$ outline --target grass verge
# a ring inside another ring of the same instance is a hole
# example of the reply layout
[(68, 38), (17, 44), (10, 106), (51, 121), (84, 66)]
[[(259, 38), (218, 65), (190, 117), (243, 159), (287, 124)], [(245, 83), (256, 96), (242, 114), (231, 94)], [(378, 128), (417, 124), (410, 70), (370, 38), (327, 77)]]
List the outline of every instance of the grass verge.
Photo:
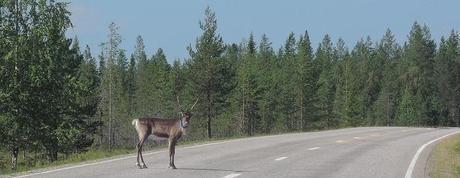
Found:
[(429, 173), (429, 177), (436, 178), (456, 178), (460, 177), (460, 133), (455, 135), (447, 138), (440, 141), (434, 148), (431, 154), (430, 163)]
[[(118, 156), (135, 153), (135, 148), (124, 148), (122, 149), (118, 148), (111, 151), (103, 150), (90, 150), (83, 153), (70, 155), (66, 157), (60, 155), (57, 161), (50, 163), (45, 160), (34, 160), (33, 156), (29, 154), (26, 154), (26, 159), (23, 158), (22, 153), (18, 157), (18, 163), (17, 170), (11, 170), (10, 165), (10, 155), (5, 151), (0, 151), (0, 177), (7, 176), (12, 176), (26, 172), (38, 169), (50, 168), (50, 169), (62, 166), (70, 165), (84, 162), (89, 161), (93, 161), (106, 158), (109, 159)], [(246, 138), (242, 136), (233, 136), (231, 137), (217, 138), (201, 140), (181, 140), (178, 144), (178, 146), (186, 146), (202, 144), (213, 142), (229, 140), (241, 138)], [(150, 142), (144, 146), (144, 151), (154, 151), (168, 147), (166, 141), (160, 144), (153, 143), (152, 141), (148, 141)]]
[(0, 175), (4, 175), (23, 172), (29, 171), (31, 170), (58, 166), (63, 165), (76, 163), (93, 160), (110, 157), (112, 157), (117, 155), (128, 154), (134, 151), (131, 149), (115, 149), (110, 152), (106, 151), (98, 150), (91, 150), (83, 153), (70, 155), (66, 157), (60, 155), (58, 160), (54, 162), (50, 163), (48, 161), (40, 159), (37, 160), (30, 155), (30, 156), (26, 154), (25, 160), (22, 155), (18, 156), (18, 163), (17, 170), (12, 170), (10, 167), (10, 162), (9, 162), (11, 158), (9, 156), (6, 152), (1, 152), (7, 157), (0, 160), (1, 164), (0, 169)]

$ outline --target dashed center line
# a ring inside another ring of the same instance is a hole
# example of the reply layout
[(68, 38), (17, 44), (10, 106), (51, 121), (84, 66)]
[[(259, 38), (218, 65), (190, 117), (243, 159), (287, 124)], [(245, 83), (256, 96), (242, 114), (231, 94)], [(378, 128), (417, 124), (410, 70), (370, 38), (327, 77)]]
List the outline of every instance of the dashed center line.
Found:
[(321, 147), (315, 147), (307, 149), (310, 150), (310, 151), (319, 149)]
[(278, 157), (280, 158), (276, 158), (275, 161), (280, 161), (286, 159), (288, 157)]
[(346, 143), (348, 141), (342, 140), (337, 140), (336, 143)]
[(231, 173), (233, 174), (230, 174), (222, 178), (233, 178), (238, 176), (242, 174), (235, 173)]

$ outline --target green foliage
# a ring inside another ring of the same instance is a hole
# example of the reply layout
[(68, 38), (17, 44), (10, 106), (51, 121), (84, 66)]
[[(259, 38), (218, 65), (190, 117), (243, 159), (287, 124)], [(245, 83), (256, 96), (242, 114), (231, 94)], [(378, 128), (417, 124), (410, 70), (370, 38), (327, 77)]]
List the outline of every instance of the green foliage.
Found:
[(448, 126), (454, 125), (459, 127), (459, 121), (456, 117), (460, 114), (460, 50), (460, 41), (459, 34), (453, 30), (446, 41), (444, 38), (442, 38), (438, 54), (436, 57), (435, 77), (437, 81), (437, 86), (439, 90), (440, 114), (440, 121), (439, 125)]
[(398, 118), (398, 125), (406, 126), (419, 125), (420, 123), (420, 113), (417, 112), (420, 110), (418, 110), (416, 98), (411, 92), (408, 88), (406, 88), (402, 96), (401, 101), (399, 105)]
[(208, 7), (205, 11), (205, 18), (198, 24), (202, 32), (193, 45), (188, 46), (189, 58), (168, 63), (167, 54), (160, 48), (148, 59), (142, 37), (137, 37), (134, 53), (128, 54), (121, 48), (122, 38), (115, 23), (110, 24), (106, 41), (101, 44), (101, 52), (95, 60), (88, 46), (81, 52), (78, 39), (71, 40), (65, 36), (66, 29), (71, 26), (66, 4), (44, 1), (0, 1), (0, 135), (0, 149), (9, 152), (17, 148), (44, 155), (54, 162), (59, 156), (85, 152), (91, 147), (101, 149), (126, 148), (135, 144), (137, 137), (131, 123), (132, 119), (143, 117), (177, 118), (179, 114), (178, 96), (183, 107), (188, 107), (198, 98), (190, 128), (185, 139), (194, 141), (200, 139), (314, 130), (356, 126), (400, 125), (407, 126), (460, 126), (460, 40), (458, 32), (454, 31), (446, 38), (442, 38), (438, 49), (427, 27), (415, 23), (403, 47), (397, 44), (394, 35), (388, 29), (380, 41), (374, 43), (369, 37), (359, 40), (350, 51), (340, 37), (334, 45), (329, 35), (325, 35), (318, 47), (314, 51), (307, 32), (298, 37), (293, 33), (289, 33), (285, 42), (276, 53), (268, 37), (263, 34), (258, 42), (251, 32), (248, 39), (238, 44), (225, 44), (218, 31), (216, 14)]
[(80, 67), (84, 61), (78, 46), (78, 40), (72, 40), (65, 37), (65, 32), (70, 26), (70, 13), (66, 8), (67, 3), (58, 3), (43, 0), (38, 2), (30, 1), (2, 1), (0, 6), (2, 19), (0, 27), (2, 51), (0, 69), (1, 76), (0, 96), (2, 119), (2, 146), (10, 150), (16, 148), (27, 148), (32, 150), (45, 152), (49, 161), (56, 161), (58, 152), (65, 153), (82, 151), (92, 144), (92, 136), (98, 124), (89, 119), (94, 112), (88, 107), (94, 107), (95, 103), (91, 95), (91, 82), (84, 77), (85, 73), (80, 73)]
[(217, 20), (214, 12), (208, 7), (205, 12), (205, 19), (199, 23), (203, 33), (197, 40), (195, 46), (195, 51), (190, 45), (188, 48), (191, 59), (187, 61), (188, 69), (189, 85), (193, 98), (198, 98), (202, 101), (195, 108), (202, 110), (206, 119), (207, 138), (211, 138), (213, 133), (212, 130), (212, 121), (221, 113), (226, 103), (226, 99), (225, 97), (233, 87), (230, 79), (234, 76), (234, 72), (228, 62), (224, 61), (222, 57), (225, 47), (221, 36), (217, 32)]

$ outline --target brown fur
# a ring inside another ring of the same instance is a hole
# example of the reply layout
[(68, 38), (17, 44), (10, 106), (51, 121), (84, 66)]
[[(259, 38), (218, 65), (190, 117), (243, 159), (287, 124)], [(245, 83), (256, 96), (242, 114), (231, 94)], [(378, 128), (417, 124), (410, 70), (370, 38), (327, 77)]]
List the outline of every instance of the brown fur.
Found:
[[(143, 158), (142, 153), (142, 148), (143, 144), (148, 137), (152, 134), (158, 137), (168, 138), (169, 144), (169, 153), (170, 159), (169, 168), (176, 169), (174, 162), (175, 150), (175, 146), (177, 142), (185, 133), (185, 129), (181, 125), (181, 119), (172, 119), (150, 118), (140, 118), (133, 120), (132, 124), (135, 125), (139, 137), (139, 141), (137, 144), (137, 152), (138, 150), (137, 159), (137, 165), (141, 168), (146, 168)], [(184, 127), (187, 127), (190, 121), (191, 113), (186, 112), (182, 120), (183, 124), (185, 123)], [(143, 164), (142, 167), (139, 163), (139, 156)]]

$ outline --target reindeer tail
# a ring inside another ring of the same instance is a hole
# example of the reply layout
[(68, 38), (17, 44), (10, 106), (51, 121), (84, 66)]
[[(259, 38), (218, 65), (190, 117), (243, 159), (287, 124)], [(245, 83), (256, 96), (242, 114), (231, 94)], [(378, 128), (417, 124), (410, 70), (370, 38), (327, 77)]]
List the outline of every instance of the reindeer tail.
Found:
[(132, 122), (132, 125), (134, 125), (137, 132), (139, 129), (139, 120), (138, 119), (134, 119)]
[(138, 121), (138, 119), (134, 119), (133, 121), (132, 119), (132, 125), (136, 125)]

